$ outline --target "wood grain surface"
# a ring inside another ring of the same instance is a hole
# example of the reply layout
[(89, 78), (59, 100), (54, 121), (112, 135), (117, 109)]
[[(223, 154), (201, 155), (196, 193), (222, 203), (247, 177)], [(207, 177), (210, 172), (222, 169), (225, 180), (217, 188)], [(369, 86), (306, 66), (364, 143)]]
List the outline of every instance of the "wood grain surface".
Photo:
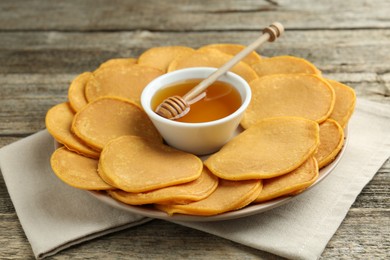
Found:
[[(274, 21), (281, 21), (287, 29), (283, 38), (258, 50), (261, 55), (270, 56), (287, 54), (306, 58), (318, 66), (325, 76), (345, 83), (353, 87), (359, 97), (386, 103), (390, 103), (390, 1), (385, 0), (363, 1), (346, 0), (342, 1), (278, 0), (261, 1), (239, 0), (212, 1), (126, 0), (105, 1), (101, 0), (74, 1), (1, 0), (0, 8), (0, 147), (4, 146), (45, 128), (44, 119), (47, 110), (53, 105), (66, 100), (67, 89), (71, 80), (80, 73), (94, 70), (102, 61), (117, 57), (136, 57), (150, 47), (165, 45), (184, 45), (196, 48), (209, 43), (233, 43), (248, 44), (258, 36), (260, 30)], [(144, 225), (102, 237), (64, 250), (50, 259), (84, 259), (88, 258), (109, 259), (184, 259), (282, 259), (275, 256), (205, 233), (159, 220), (155, 220)], [(324, 250), (321, 259), (390, 259), (390, 160), (387, 160), (369, 184), (363, 189), (343, 222)], [(0, 174), (0, 259), (34, 259), (32, 251), (18, 220), (3, 179)]]

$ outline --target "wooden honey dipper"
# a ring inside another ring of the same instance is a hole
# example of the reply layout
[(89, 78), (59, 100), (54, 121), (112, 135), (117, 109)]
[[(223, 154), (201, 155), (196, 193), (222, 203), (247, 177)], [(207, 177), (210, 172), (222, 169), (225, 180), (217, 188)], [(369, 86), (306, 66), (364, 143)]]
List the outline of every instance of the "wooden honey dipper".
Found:
[(157, 114), (165, 118), (173, 120), (180, 118), (187, 114), (190, 110), (190, 105), (200, 100), (205, 97), (205, 90), (221, 76), (229, 70), (240, 61), (257, 48), (264, 43), (268, 41), (272, 42), (282, 35), (284, 28), (282, 24), (277, 22), (275, 22), (269, 26), (263, 29), (263, 34), (256, 40), (241, 51), (226, 63), (208, 77), (201, 82), (182, 97), (178, 96), (172, 96), (165, 99), (155, 110)]

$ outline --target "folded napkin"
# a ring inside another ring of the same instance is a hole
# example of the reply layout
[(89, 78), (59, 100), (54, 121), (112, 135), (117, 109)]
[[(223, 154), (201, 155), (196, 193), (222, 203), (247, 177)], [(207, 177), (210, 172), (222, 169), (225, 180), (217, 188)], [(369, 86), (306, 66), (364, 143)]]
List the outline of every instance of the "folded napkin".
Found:
[(47, 131), (41, 131), (31, 136), (0, 149), (0, 167), (9, 193), (21, 224), (34, 252), (35, 257), (39, 259), (56, 253), (70, 246), (107, 234), (141, 224), (151, 219), (119, 210), (102, 203), (84, 191), (73, 188), (65, 184), (54, 175), (49, 162), (51, 154), (54, 150), (54, 144), (53, 139)]
[[(319, 184), (285, 205), (269, 211), (240, 219), (217, 222), (176, 222), (176, 223), (204, 231), (262, 250), (293, 259), (314, 259), (318, 258), (344, 218), (353, 202), (364, 187), (390, 155), (390, 106), (359, 99), (348, 129), (349, 143), (342, 159), (334, 171)], [(46, 131), (42, 131), (18, 142), (0, 149), (0, 166), (10, 195), (24, 230), (30, 242), (36, 257), (45, 257), (69, 246), (114, 231), (143, 223), (150, 219), (117, 210), (105, 205), (86, 193), (68, 186), (56, 178), (50, 169), (49, 158), (53, 148), (53, 141)]]

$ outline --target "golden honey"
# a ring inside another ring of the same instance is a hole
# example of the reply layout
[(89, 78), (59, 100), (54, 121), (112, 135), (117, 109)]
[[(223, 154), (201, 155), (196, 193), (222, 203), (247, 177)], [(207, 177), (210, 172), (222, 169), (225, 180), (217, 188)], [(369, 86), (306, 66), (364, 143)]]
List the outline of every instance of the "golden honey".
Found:
[[(207, 122), (217, 120), (225, 117), (233, 113), (241, 106), (242, 102), (239, 92), (230, 84), (220, 81), (216, 81), (207, 88), (205, 97), (199, 101), (191, 105), (188, 114), (176, 120), (180, 122), (195, 123)], [(155, 110), (159, 104), (161, 104), (166, 98), (177, 95), (182, 96), (184, 95), (201, 82), (202, 79), (192, 79), (173, 84), (165, 87), (156, 93), (152, 100), (152, 109)]]

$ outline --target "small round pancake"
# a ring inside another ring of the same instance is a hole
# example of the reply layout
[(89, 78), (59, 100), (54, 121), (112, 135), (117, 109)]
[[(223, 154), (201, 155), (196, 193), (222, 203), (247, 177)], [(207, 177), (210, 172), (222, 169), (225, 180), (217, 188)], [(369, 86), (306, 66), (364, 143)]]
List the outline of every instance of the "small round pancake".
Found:
[(144, 111), (137, 105), (130, 101), (114, 97), (104, 97), (90, 103), (75, 115), (72, 126), (73, 132), (81, 139), (90, 146), (99, 151), (101, 151), (104, 145), (111, 140), (124, 135), (133, 135), (140, 136), (151, 139), (155, 142), (162, 142), (162, 138)]
[(129, 66), (137, 64), (137, 59), (133, 58), (116, 58), (114, 59), (110, 59), (106, 61), (101, 64), (100, 65), (98, 69), (100, 69), (108, 67), (114, 67), (112, 68), (124, 66)]
[(177, 150), (161, 143), (153, 142), (147, 139), (136, 136), (123, 136), (109, 142), (103, 149), (99, 162), (99, 175), (104, 176), (103, 179), (109, 181), (109, 183), (122, 190), (129, 192), (145, 192), (170, 186), (186, 183), (197, 179), (201, 174), (203, 167), (202, 161), (197, 156)]
[(319, 128), (320, 130), (320, 144), (316, 153), (315, 157), (318, 162), (319, 168), (322, 168), (332, 162), (336, 157), (342, 148), (344, 143), (344, 133), (343, 129), (336, 121), (328, 118), (325, 122), (321, 123)]
[(56, 150), (52, 155), (50, 160), (52, 168), (57, 177), (67, 184), (74, 187), (81, 189), (88, 190), (104, 190), (113, 189), (113, 187), (104, 182), (99, 176), (97, 172), (98, 166), (98, 160), (85, 157), (76, 153), (72, 152), (65, 147), (61, 147)]
[(327, 80), (334, 89), (336, 98), (334, 107), (330, 117), (335, 120), (344, 128), (347, 124), (349, 120), (353, 113), (355, 107), (356, 101), (356, 94), (352, 88), (339, 82), (332, 80)]
[(71, 128), (72, 122), (74, 118), (74, 113), (71, 108), (69, 103), (60, 103), (49, 110), (46, 115), (45, 121), (47, 129), (52, 136), (60, 143), (66, 146), (70, 150), (92, 158), (99, 158), (100, 153), (87, 146), (84, 142), (71, 132)]
[(250, 65), (258, 75), (260, 77), (267, 75), (274, 74), (295, 74), (299, 73), (308, 74), (314, 74), (321, 75), (321, 72), (311, 63), (305, 59), (292, 56), (278, 56), (274, 57), (268, 58), (263, 59), (257, 63)]
[(86, 86), (85, 92), (87, 100), (91, 102), (101, 97), (112, 96), (120, 97), (140, 104), (140, 96), (145, 86), (155, 78), (163, 74), (163, 72), (155, 68), (140, 65), (136, 64), (137, 65), (125, 66), (109, 66), (96, 70), (91, 77)]
[(186, 204), (194, 201), (198, 201), (206, 198), (217, 188), (218, 184), (218, 178), (214, 175), (204, 166), (202, 173), (199, 178), (193, 181), (186, 183), (178, 185), (170, 186), (168, 187), (141, 193), (131, 193), (119, 190), (115, 190), (108, 192), (112, 197), (118, 200), (127, 204), (134, 205), (139, 205), (156, 203), (161, 204)]
[(80, 111), (88, 102), (85, 96), (85, 87), (92, 74), (91, 72), (84, 72), (76, 77), (72, 82), (68, 90), (68, 98), (71, 108), (76, 112)]
[(208, 197), (202, 200), (184, 205), (156, 205), (157, 208), (168, 213), (170, 215), (176, 213), (207, 216), (220, 214), (226, 212), (239, 209), (249, 204), (256, 199), (262, 188), (262, 184), (261, 180), (234, 181), (220, 180), (217, 189)]
[[(212, 44), (208, 45), (205, 45), (198, 49), (199, 50), (213, 49), (218, 50), (224, 53), (234, 56), (244, 49), (246, 48), (246, 46), (238, 44)], [(241, 60), (244, 62), (248, 64), (249, 65), (251, 65), (260, 61), (261, 59), (260, 55), (254, 51)]]
[(297, 168), (315, 152), (319, 144), (319, 125), (314, 121), (296, 117), (279, 117), (273, 118), (265, 119), (238, 135), (221, 148), (221, 150), (212, 155), (204, 162), (211, 172), (223, 179), (235, 180), (262, 179), (276, 177), (289, 172)]
[(139, 56), (138, 64), (156, 68), (164, 72), (167, 72), (168, 67), (172, 60), (192, 54), (195, 51), (192, 48), (183, 46), (163, 46), (159, 47), (150, 48)]
[[(168, 68), (168, 72), (191, 67), (210, 67), (219, 68), (231, 59), (234, 56), (226, 54), (214, 49), (207, 49), (203, 50), (198, 50), (191, 54), (186, 56), (172, 61)], [(254, 70), (247, 64), (241, 61), (230, 70), (240, 76), (248, 82), (258, 78), (258, 77)]]
[(257, 122), (264, 118), (284, 116), (291, 116), (302, 117), (316, 121), (320, 123), (328, 118), (333, 109), (335, 101), (335, 95), (333, 89), (327, 82), (316, 75), (304, 74), (276, 74), (262, 77), (251, 82), (250, 86), (252, 90), (252, 99), (250, 104), (244, 114), (241, 124), (244, 128), (249, 128)]
[(266, 201), (290, 194), (297, 191), (302, 191), (308, 187), (315, 182), (319, 175), (319, 172), (317, 163), (313, 156), (305, 162), (299, 167), (293, 171), (278, 177), (263, 180), (263, 188), (256, 200), (253, 202), (257, 203)]

